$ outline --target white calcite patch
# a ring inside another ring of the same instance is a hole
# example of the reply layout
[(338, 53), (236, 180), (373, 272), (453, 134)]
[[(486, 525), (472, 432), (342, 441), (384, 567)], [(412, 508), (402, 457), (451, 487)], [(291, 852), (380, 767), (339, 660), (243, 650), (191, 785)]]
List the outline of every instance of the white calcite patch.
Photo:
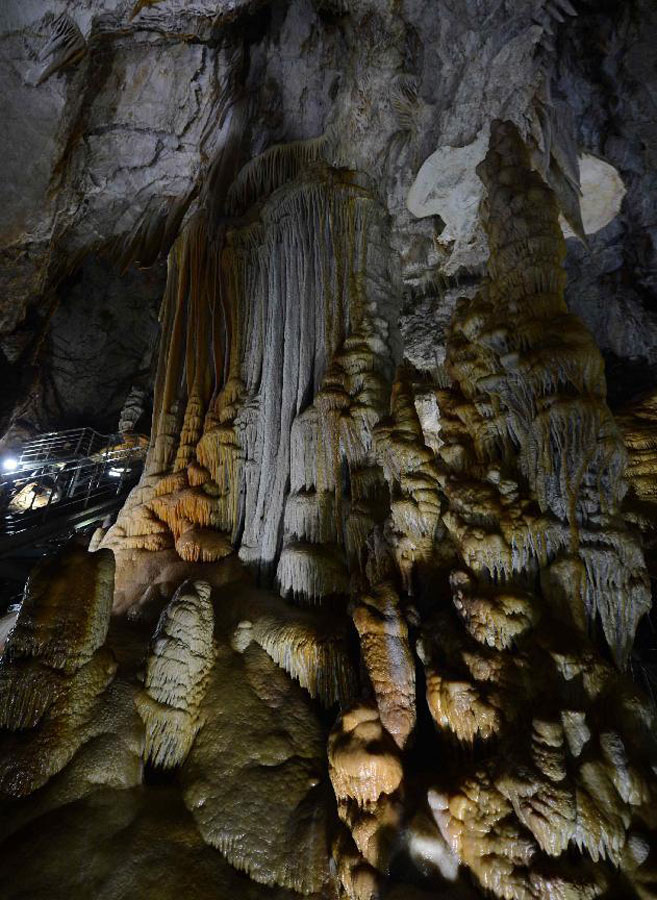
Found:
[(427, 389), (418, 389), (414, 397), (415, 407), (422, 430), (425, 443), (436, 453), (442, 445), (443, 442), (440, 436), (441, 427), (440, 420), (440, 413), (435, 390)]
[[(610, 223), (619, 212), (626, 189), (619, 172), (609, 163), (588, 153), (584, 153), (579, 157), (581, 198), (580, 206), (585, 235), (594, 234)], [(565, 237), (573, 237), (574, 233), (562, 216), (560, 222)]]
[[(484, 193), (482, 184), (476, 173), (476, 168), (487, 152), (489, 128), (483, 127), (473, 142), (463, 147), (444, 146), (439, 148), (424, 161), (408, 193), (407, 208), (417, 219), (438, 214), (446, 225), (439, 238), (443, 246), (452, 243), (451, 254), (443, 269), (447, 275), (468, 263), (469, 256), (475, 259), (484, 239), (479, 222), (479, 206)], [(618, 213), (626, 190), (620, 175), (611, 164), (589, 153), (582, 153), (579, 158), (581, 193), (580, 207), (585, 234), (593, 234), (608, 225)], [(560, 223), (564, 236), (568, 238), (576, 236), (562, 215)]]
[(407, 199), (407, 207), (412, 214), (419, 218), (438, 214), (445, 224), (439, 240), (444, 244), (455, 242), (446, 269), (455, 270), (458, 266), (457, 262), (465, 259), (473, 245), (479, 245), (479, 206), (483, 191), (483, 186), (476, 173), (476, 167), (483, 159), (488, 148), (489, 131), (488, 127), (481, 129), (474, 142), (462, 147), (445, 146), (439, 148), (424, 161), (410, 189)]

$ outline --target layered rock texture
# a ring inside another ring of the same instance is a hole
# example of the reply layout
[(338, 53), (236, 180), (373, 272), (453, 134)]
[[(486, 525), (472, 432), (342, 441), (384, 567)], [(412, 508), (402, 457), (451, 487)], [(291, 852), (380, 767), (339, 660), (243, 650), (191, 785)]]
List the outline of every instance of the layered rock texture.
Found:
[(653, 5), (531, 0), (450, 2), (361, 0), (11, 1), (0, 11), (0, 63), (4, 72), (6, 201), (0, 225), (0, 339), (5, 447), (38, 428), (84, 423), (139, 431), (153, 401), (151, 434), (144, 474), (111, 527), (39, 564), (25, 587), (20, 610), (0, 622), (0, 878), (6, 898), (264, 898), (580, 900), (657, 897), (657, 744), (651, 586), (657, 573), (656, 241), (657, 118), (652, 101), (657, 23)]

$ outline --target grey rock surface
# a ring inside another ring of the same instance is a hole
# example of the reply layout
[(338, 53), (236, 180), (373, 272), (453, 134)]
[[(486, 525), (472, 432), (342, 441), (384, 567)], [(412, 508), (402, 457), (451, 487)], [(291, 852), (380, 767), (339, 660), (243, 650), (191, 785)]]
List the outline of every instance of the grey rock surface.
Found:
[(608, 377), (611, 400), (618, 403), (653, 384), (657, 373), (657, 125), (654, 114), (657, 74), (654, 63), (654, 48), (657, 35), (657, 9), (650, 1), (608, 6), (609, 13), (592, 10), (565, 35), (556, 90), (563, 95), (573, 112), (579, 142), (617, 167), (627, 188), (619, 216), (604, 229), (588, 239), (588, 247), (569, 240), (567, 298), (572, 310), (582, 317), (608, 359)]
[(43, 359), (42, 425), (48, 430), (60, 424), (70, 427), (91, 425), (102, 431), (116, 431), (123, 402), (136, 381), (150, 385), (156, 355), (159, 329), (157, 319), (165, 274), (161, 265), (142, 271), (132, 269), (120, 278), (108, 263), (89, 258), (54, 313)]
[[(577, 151), (597, 155), (617, 168), (627, 189), (619, 216), (584, 244), (569, 240), (569, 303), (591, 329), (608, 358), (620, 402), (640, 379), (650, 380), (657, 364), (657, 182), (654, 114), (655, 70), (649, 63), (657, 29), (657, 12), (647, 0), (622, 5), (540, 0), (406, 0), (393, 9), (378, 0), (258, 0), (162, 0), (153, 4), (123, 0), (7, 0), (0, 11), (0, 59), (4, 204), (0, 210), (0, 366), (7, 387), (0, 412), (4, 426), (31, 407), (49, 424), (87, 417), (97, 422), (116, 414), (143, 368), (136, 334), (151, 335), (155, 296), (151, 277), (130, 275), (124, 307), (118, 301), (121, 273), (162, 263), (179, 229), (219, 170), (229, 182), (240, 166), (272, 145), (326, 136), (329, 160), (369, 178), (390, 216), (390, 246), (399, 261), (403, 340), (409, 361), (425, 367), (444, 356), (444, 329), (461, 283), (475, 284), (488, 254), (477, 211), (483, 192), (475, 170), (493, 118), (514, 120), (532, 148), (536, 162), (560, 196), (566, 217), (576, 221)], [(89, 278), (99, 251), (106, 258), (107, 290), (93, 289), (85, 307), (67, 287)], [(64, 22), (71, 31), (73, 52), (56, 43)], [(100, 318), (113, 315), (112, 339), (101, 338)], [(76, 347), (75, 362), (62, 363), (65, 345)], [(144, 322), (139, 322), (137, 296), (143, 290)], [(81, 372), (91, 355), (104, 363)], [(82, 335), (84, 318), (92, 331)]]

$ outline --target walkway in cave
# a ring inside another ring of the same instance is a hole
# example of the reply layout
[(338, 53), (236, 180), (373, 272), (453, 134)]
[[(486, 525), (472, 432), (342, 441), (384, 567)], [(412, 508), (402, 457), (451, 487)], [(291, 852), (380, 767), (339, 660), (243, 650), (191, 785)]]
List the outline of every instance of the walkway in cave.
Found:
[(20, 456), (5, 458), (1, 463), (4, 471), (0, 476), (0, 578), (15, 582), (23, 582), (35, 561), (73, 535), (103, 521), (118, 510), (141, 473), (145, 451), (145, 440), (131, 436), (103, 435), (88, 427), (40, 435), (23, 445)]

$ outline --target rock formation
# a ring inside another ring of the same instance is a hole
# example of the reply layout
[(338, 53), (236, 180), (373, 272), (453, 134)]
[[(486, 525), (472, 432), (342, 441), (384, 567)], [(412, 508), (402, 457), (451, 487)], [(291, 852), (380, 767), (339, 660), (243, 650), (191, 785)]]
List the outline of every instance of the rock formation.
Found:
[(154, 634), (151, 652), (148, 657), (144, 690), (137, 700), (137, 706), (146, 730), (145, 756), (156, 766), (169, 767), (180, 764), (185, 758), (200, 726), (199, 711), (213, 663), (213, 634), (214, 620), (210, 597), (210, 586), (200, 581), (190, 585), (182, 585), (162, 613)]
[[(19, 610), (0, 620), (0, 880), (7, 897), (264, 898), (577, 900), (657, 897), (657, 737), (651, 585), (656, 575), (657, 459), (654, 346), (656, 119), (649, 97), (657, 17), (647, 1), (598, 10), (584, 0), (450, 2), (358, 0), (106, 0), (11, 3), (0, 14), (7, 105), (6, 204), (0, 223), (0, 372), (5, 373), (4, 447), (53, 424), (117, 422), (122, 442), (137, 445), (152, 398), (152, 426), (143, 475), (114, 521), (39, 563), (27, 581)], [(161, 294), (158, 337), (152, 314)]]

